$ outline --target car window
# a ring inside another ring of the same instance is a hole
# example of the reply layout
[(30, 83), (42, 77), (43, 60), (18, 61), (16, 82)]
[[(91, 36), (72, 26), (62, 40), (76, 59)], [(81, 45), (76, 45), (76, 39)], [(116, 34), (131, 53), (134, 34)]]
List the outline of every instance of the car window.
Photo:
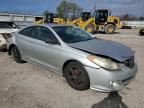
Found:
[(32, 27), (27, 27), (29, 28), (26, 28), (19, 32), (21, 34), (26, 36), (31, 37)]
[(51, 39), (56, 39), (57, 40), (53, 33), (51, 33), (53, 32), (48, 29), (49, 28), (38, 26), (37, 27), (33, 27), (32, 34), (31, 32), (31, 37), (36, 39), (44, 41), (50, 38)]
[(0, 28), (16, 28), (16, 25), (13, 24), (15, 23), (9, 22), (0, 22)]
[(39, 30), (40, 32), (40, 27), (33, 27), (31, 34), (31, 37), (37, 39), (41, 38), (40, 37), (40, 33)]

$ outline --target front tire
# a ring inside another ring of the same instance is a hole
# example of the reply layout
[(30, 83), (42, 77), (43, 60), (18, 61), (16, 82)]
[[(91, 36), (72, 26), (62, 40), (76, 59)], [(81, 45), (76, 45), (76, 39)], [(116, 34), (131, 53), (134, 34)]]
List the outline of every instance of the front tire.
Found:
[(84, 27), (84, 30), (92, 34), (95, 32), (95, 28), (92, 24), (88, 24), (88, 25)]
[(104, 28), (105, 33), (108, 34), (113, 34), (115, 32), (116, 28), (113, 24), (107, 24)]
[(12, 53), (14, 60), (18, 63), (22, 63), (25, 62), (21, 59), (21, 55), (17, 47), (15, 46), (14, 46), (11, 51), (12, 51)]
[(79, 62), (73, 61), (74, 62), (70, 62), (65, 68), (64, 71), (64, 75), (69, 85), (73, 88), (77, 90), (81, 90), (80, 91), (89, 89), (90, 87), (90, 82), (88, 74), (85, 69)]

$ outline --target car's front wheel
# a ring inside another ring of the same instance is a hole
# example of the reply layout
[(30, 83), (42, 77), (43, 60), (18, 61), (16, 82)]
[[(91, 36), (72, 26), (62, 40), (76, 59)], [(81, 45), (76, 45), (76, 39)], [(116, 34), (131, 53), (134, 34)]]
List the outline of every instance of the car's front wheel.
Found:
[(21, 59), (21, 55), (17, 47), (15, 45), (11, 50), (14, 60), (18, 63), (22, 63), (25, 62)]
[(65, 73), (64, 76), (65, 76), (68, 83), (71, 87), (77, 90), (86, 90), (90, 88), (90, 82), (89, 77), (87, 72), (83, 66), (83, 65), (78, 62), (74, 61), (72, 62), (71, 62), (65, 67), (64, 72)]

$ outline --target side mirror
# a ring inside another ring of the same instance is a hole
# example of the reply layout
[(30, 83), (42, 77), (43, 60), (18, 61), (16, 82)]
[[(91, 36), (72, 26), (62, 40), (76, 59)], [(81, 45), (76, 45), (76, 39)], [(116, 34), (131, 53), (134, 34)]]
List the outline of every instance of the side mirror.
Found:
[(50, 39), (46, 39), (45, 42), (45, 43), (54, 44), (58, 44), (58, 41), (54, 39), (48, 38)]

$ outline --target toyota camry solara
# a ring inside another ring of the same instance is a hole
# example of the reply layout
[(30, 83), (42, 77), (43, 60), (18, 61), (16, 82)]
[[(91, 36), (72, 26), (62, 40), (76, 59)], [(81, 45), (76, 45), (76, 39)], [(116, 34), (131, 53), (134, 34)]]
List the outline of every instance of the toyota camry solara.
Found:
[(97, 38), (81, 29), (77, 27), (69, 25), (48, 24), (46, 25), (35, 25), (29, 26), (17, 32), (12, 34), (12, 36), (9, 40), (8, 47), (8, 53), (13, 56), (15, 61), (19, 63), (23, 63), (23, 60), (43, 67), (58, 73), (59, 74), (64, 76), (69, 85), (73, 88), (77, 90), (86, 90), (90, 88), (95, 90), (107, 92), (119, 91), (126, 85), (133, 80), (136, 74), (137, 70), (137, 65), (134, 59), (134, 51), (130, 48), (122, 44), (110, 41)]

